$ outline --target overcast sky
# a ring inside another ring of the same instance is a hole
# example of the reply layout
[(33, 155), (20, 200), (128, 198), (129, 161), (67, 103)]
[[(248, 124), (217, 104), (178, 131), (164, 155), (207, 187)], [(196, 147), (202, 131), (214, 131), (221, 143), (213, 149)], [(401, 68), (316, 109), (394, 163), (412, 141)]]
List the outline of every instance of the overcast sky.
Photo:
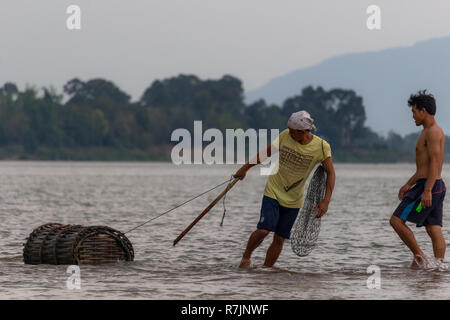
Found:
[[(378, 50), (386, 48), (411, 45), (418, 41), (450, 35), (450, 1), (446, 0), (309, 0), (94, 0), (0, 0), (0, 86), (6, 81), (13, 81), (22, 88), (27, 84), (41, 86), (52, 85), (60, 90), (65, 82), (75, 77), (86, 80), (99, 76), (111, 80), (137, 99), (153, 80), (184, 74), (195, 74), (202, 78), (218, 78), (227, 73), (242, 79), (246, 91), (261, 86), (273, 78), (303, 67), (311, 66), (333, 56), (348, 53)], [(66, 28), (66, 9), (71, 3), (81, 7), (81, 30), (71, 31)], [(366, 26), (367, 15), (366, 8), (373, 3), (381, 8), (381, 31), (369, 31)]]

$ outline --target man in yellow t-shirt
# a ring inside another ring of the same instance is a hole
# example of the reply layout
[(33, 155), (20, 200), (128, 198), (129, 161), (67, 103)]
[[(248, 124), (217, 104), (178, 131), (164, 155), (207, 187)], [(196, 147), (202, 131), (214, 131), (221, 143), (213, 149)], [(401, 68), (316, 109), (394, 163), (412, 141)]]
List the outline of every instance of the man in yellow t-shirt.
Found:
[(253, 166), (264, 161), (263, 156), (265, 155), (269, 157), (279, 151), (279, 159), (276, 173), (269, 176), (265, 189), (261, 209), (261, 216), (256, 230), (251, 235), (239, 267), (244, 268), (250, 267), (252, 253), (270, 232), (274, 232), (274, 239), (267, 252), (264, 266), (272, 267), (278, 258), (282, 250), (284, 240), (290, 238), (290, 232), (298, 214), (299, 210), (302, 206), (306, 180), (317, 163), (321, 163), (327, 173), (326, 188), (324, 199), (314, 208), (318, 211), (316, 218), (323, 216), (327, 211), (335, 181), (335, 173), (332, 161), (330, 145), (324, 140), (312, 134), (310, 130), (316, 130), (311, 117), (307, 111), (300, 111), (292, 114), (288, 121), (288, 129), (282, 131), (272, 144), (268, 145), (266, 150), (257, 154), (257, 161), (248, 162), (238, 170), (234, 176), (242, 180), (245, 176), (247, 171)]

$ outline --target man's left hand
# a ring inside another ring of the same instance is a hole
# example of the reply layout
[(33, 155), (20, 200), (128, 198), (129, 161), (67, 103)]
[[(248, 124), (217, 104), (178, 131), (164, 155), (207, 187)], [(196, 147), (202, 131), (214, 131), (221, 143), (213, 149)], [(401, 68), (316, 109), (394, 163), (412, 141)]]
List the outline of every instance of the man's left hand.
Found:
[(315, 218), (319, 218), (323, 216), (328, 210), (329, 201), (325, 200), (323, 200), (315, 206), (313, 210), (318, 210), (318, 212), (315, 217)]
[(432, 195), (431, 191), (424, 191), (423, 196), (422, 194), (421, 201), (422, 207), (427, 208), (427, 207), (431, 207), (432, 203)]

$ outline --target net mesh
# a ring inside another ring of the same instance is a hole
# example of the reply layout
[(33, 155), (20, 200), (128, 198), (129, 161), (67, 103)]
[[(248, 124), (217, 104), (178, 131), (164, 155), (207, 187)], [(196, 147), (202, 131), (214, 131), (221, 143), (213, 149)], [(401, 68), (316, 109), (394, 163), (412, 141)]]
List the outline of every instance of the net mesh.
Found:
[(314, 216), (318, 213), (312, 209), (323, 199), (325, 193), (326, 177), (325, 169), (320, 165), (315, 171), (309, 184), (302, 208), (291, 231), (291, 247), (294, 253), (300, 256), (307, 256), (316, 246), (320, 230), (321, 219)]

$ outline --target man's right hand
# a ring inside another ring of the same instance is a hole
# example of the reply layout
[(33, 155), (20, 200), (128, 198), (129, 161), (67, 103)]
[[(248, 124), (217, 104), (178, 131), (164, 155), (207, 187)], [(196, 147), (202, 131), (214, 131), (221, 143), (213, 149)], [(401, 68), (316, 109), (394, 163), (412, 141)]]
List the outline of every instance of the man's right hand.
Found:
[(246, 165), (242, 166), (233, 176), (235, 178), (240, 178), (238, 179), (243, 180), (245, 177), (247, 170), (248, 172), (249, 167)]
[(403, 199), (405, 195), (411, 188), (411, 186), (407, 184), (404, 185), (404, 186), (400, 188), (398, 195), (399, 200), (403, 200)]

